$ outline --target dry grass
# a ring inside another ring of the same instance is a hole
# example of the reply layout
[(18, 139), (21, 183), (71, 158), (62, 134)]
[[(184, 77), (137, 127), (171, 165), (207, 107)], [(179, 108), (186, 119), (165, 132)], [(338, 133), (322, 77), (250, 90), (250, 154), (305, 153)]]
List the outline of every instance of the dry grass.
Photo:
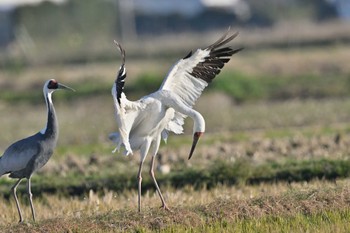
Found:
[[(24, 224), (12, 224), (17, 218), (14, 203), (2, 202), (1, 224), (4, 231), (29, 232), (62, 231), (95, 232), (135, 230), (140, 229), (156, 230), (176, 227), (189, 228), (203, 227), (208, 224), (214, 224), (220, 222), (233, 223), (251, 219), (262, 219), (272, 215), (278, 218), (287, 218), (301, 214), (306, 216), (329, 211), (342, 211), (349, 210), (350, 204), (350, 185), (349, 180), (343, 180), (336, 183), (330, 183), (318, 181), (310, 183), (262, 185), (256, 186), (228, 187), (222, 186), (209, 191), (204, 190), (196, 191), (189, 188), (181, 190), (165, 190), (165, 196), (173, 210), (171, 213), (158, 209), (159, 201), (157, 195), (152, 192), (145, 195), (143, 204), (144, 208), (142, 213), (138, 214), (136, 210), (136, 192), (127, 192), (118, 194), (106, 191), (104, 195), (98, 196), (91, 192), (87, 197), (82, 199), (74, 198), (66, 199), (55, 196), (46, 196), (41, 200), (35, 200), (34, 204), (39, 211), (38, 216), (39, 222), (34, 224), (29, 220)], [(26, 220), (30, 217), (29, 207), (24, 204)]]
[[(310, 183), (262, 185), (256, 186), (218, 187), (208, 191), (204, 189), (197, 191), (190, 187), (177, 190), (170, 188), (164, 188), (165, 197), (175, 212), (169, 213), (158, 210), (159, 201), (155, 192), (147, 192), (143, 199), (144, 212), (140, 215), (136, 211), (136, 191), (127, 191), (117, 193), (106, 190), (101, 196), (91, 192), (84, 197), (65, 197), (43, 194), (42, 198), (33, 197), (40, 223), (31, 223), (30, 213), (24, 193), (20, 198), (28, 223), (16, 225), (17, 214), (13, 199), (0, 201), (1, 213), (0, 223), (4, 231), (21, 232), (40, 232), (63, 231), (72, 232), (135, 231), (146, 231), (164, 229), (177, 229), (207, 231), (206, 225), (215, 226), (213, 232), (225, 229), (215, 228), (216, 224), (243, 225), (245, 220), (263, 224), (270, 215), (289, 222), (289, 217), (308, 216), (322, 212), (333, 211), (340, 213), (349, 211), (350, 180), (333, 183), (318, 181)], [(253, 162), (289, 159), (311, 159), (315, 157), (347, 158), (349, 153), (349, 127), (347, 122), (350, 117), (349, 99), (290, 100), (282, 102), (256, 102), (239, 105), (223, 94), (206, 92), (197, 103), (196, 107), (206, 118), (208, 133), (199, 144), (195, 159), (185, 165), (205, 167), (209, 162), (219, 157), (227, 161), (233, 161), (239, 157), (251, 157)], [(60, 123), (60, 136), (58, 152), (41, 172), (63, 176), (72, 169), (84, 176), (84, 172), (98, 173), (101, 169), (111, 169), (108, 165), (114, 162), (126, 161), (121, 169), (136, 169), (138, 157), (125, 158), (110, 154), (113, 146), (107, 139), (107, 135), (116, 129), (113, 113), (112, 102), (108, 88), (105, 95), (74, 99), (68, 101), (54, 100)], [(307, 74), (320, 75), (350, 75), (348, 63), (350, 51), (348, 46), (331, 45), (320, 48), (311, 47), (281, 50), (275, 49), (248, 49), (263, 43), (269, 36), (268, 32), (255, 31), (255, 36), (261, 39), (257, 42), (252, 36), (247, 43), (248, 48), (228, 64), (227, 71), (232, 70), (255, 76), (263, 75), (281, 77)], [(79, 84), (84, 83), (112, 84), (119, 62), (116, 57), (116, 62), (106, 63), (90, 63), (83, 65), (58, 65), (40, 66), (0, 71), (0, 88), (17, 92), (25, 92), (28, 87), (41, 92), (42, 84), (47, 78), (54, 77), (79, 91)], [(40, 105), (31, 105), (25, 102), (13, 104), (0, 101), (0, 118), (2, 122), (2, 133), (0, 137), (0, 149), (3, 150), (13, 141), (36, 132), (42, 128), (46, 118), (44, 99)], [(129, 71), (128, 83), (134, 82), (141, 73), (165, 73), (176, 59), (157, 61), (130, 59), (127, 66)], [(185, 161), (187, 156), (191, 137), (187, 134), (183, 136), (170, 137), (168, 146), (161, 148), (161, 152), (172, 165)], [(333, 33), (341, 33), (345, 26), (330, 33), (322, 30), (326, 37), (332, 38)], [(152, 46), (145, 42), (145, 54), (152, 55)], [(99, 164), (92, 165), (88, 162), (93, 156), (98, 158)], [(186, 134), (191, 132), (191, 121), (187, 121)], [(335, 143), (335, 137), (338, 133), (341, 137), (340, 143)], [(305, 29), (305, 41), (310, 39)], [(239, 38), (246, 38), (244, 31)], [(336, 224), (330, 223), (330, 227), (336, 228)], [(213, 39), (208, 37), (200, 41)], [(199, 44), (195, 39), (192, 44)]]

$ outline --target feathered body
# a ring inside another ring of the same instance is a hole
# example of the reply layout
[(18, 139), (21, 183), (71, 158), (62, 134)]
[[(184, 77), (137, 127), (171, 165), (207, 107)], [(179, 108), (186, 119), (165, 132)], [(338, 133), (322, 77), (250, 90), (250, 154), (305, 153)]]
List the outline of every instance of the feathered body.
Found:
[(31, 136), (24, 139), (18, 141), (14, 143), (6, 149), (3, 155), (0, 159), (0, 176), (4, 174), (9, 173), (11, 178), (29, 178), (32, 174), (34, 172), (44, 166), (51, 157), (53, 153), (53, 150), (56, 146), (59, 132), (57, 119), (54, 106), (53, 105), (51, 97), (51, 93), (45, 96), (47, 105), (48, 112), (48, 116), (47, 125), (43, 130)]
[(8, 173), (10, 178), (18, 178), (18, 180), (12, 188), (12, 192), (15, 198), (17, 209), (21, 223), (23, 219), (16, 192), (17, 187), (23, 178), (27, 178), (27, 192), (29, 196), (33, 219), (35, 222), (35, 213), (32, 201), (31, 184), (31, 177), (33, 173), (45, 165), (51, 157), (56, 146), (59, 132), (58, 127), (58, 123), (54, 106), (52, 100), (52, 93), (59, 89), (72, 89), (64, 85), (59, 83), (55, 80), (51, 79), (44, 84), (43, 91), (47, 107), (47, 122), (45, 127), (39, 132), (33, 135), (18, 141), (8, 147), (0, 159), (0, 176)]
[(177, 134), (183, 133), (183, 128), (184, 120), (187, 116), (193, 119), (193, 142), (189, 158), (191, 158), (199, 137), (205, 132), (205, 121), (202, 115), (193, 109), (194, 104), (205, 88), (216, 76), (230, 59), (232, 55), (241, 50), (223, 46), (237, 36), (237, 34), (228, 36), (229, 31), (218, 40), (218, 41), (204, 49), (199, 49), (194, 53), (191, 52), (172, 67), (163, 82), (159, 90), (136, 101), (129, 101), (126, 97), (123, 91), (126, 77), (125, 60), (125, 52), (119, 43), (115, 42), (121, 51), (122, 57), (122, 64), (119, 69), (115, 82), (112, 88), (112, 94), (114, 102), (115, 114), (119, 132), (110, 134), (110, 139), (117, 144), (116, 151), (123, 147), (125, 156), (131, 154), (135, 151), (140, 151), (141, 159), (138, 176), (139, 182), (139, 212), (141, 203), (141, 172), (143, 163), (147, 154), (151, 152), (152, 158), (152, 162), (150, 172), (158, 192), (162, 201), (163, 207), (167, 208), (155, 178), (153, 170), (154, 164), (154, 158), (158, 151), (161, 139), (167, 140), (169, 132)]

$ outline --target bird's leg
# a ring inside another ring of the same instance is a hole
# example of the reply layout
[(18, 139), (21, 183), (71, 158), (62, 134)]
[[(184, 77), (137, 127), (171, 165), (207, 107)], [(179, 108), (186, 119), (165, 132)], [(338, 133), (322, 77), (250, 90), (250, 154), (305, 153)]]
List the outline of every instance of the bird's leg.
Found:
[(143, 157), (140, 162), (138, 174), (138, 212), (141, 212), (141, 190), (142, 178), (141, 171), (142, 173), (142, 168), (144, 160)]
[(32, 200), (31, 185), (31, 177), (29, 177), (27, 181), (27, 192), (29, 197), (32, 214), (34, 223), (36, 221), (35, 216), (35, 212)]
[(151, 143), (152, 142), (148, 141), (140, 148), (140, 162), (138, 174), (138, 211), (141, 212), (141, 191), (142, 177), (141, 172), (142, 174), (142, 167), (145, 160), (147, 154), (149, 150)]
[(17, 187), (21, 181), (23, 179), (21, 178), (20, 178), (11, 189), (15, 199), (16, 205), (18, 211), (19, 217), (20, 218), (19, 222), (23, 222), (22, 212), (21, 211), (18, 200), (16, 193)]
[(164, 199), (159, 187), (159, 186), (156, 180), (154, 172), (154, 163), (156, 155), (152, 156), (150, 171), (150, 174), (152, 178), (154, 183), (159, 196), (161, 200), (162, 204), (161, 208), (165, 209), (166, 210), (170, 211), (170, 210), (167, 206)]

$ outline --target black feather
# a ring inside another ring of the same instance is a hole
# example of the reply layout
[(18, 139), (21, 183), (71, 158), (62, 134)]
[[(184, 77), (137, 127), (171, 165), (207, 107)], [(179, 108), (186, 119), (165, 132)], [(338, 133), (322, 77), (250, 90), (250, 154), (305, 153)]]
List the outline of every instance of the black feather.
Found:
[(121, 101), (120, 102), (121, 97), (122, 92), (123, 93), (125, 81), (126, 76), (125, 61), (125, 51), (120, 44), (116, 41), (113, 42), (118, 46), (118, 47), (120, 51), (122, 59), (122, 65), (121, 65), (117, 75), (117, 77), (115, 80), (116, 86), (116, 90), (117, 100), (120, 107)]
[(123, 93), (125, 81), (126, 75), (125, 66), (123, 63), (119, 70), (116, 80), (115, 79), (116, 87), (117, 100), (119, 104), (120, 107), (121, 101), (120, 103), (121, 94)]
[[(235, 38), (239, 34), (237, 33), (232, 34), (234, 35), (228, 36), (229, 30), (214, 43), (205, 49), (210, 51), (208, 56), (203, 59), (206, 59), (202, 62), (200, 62), (195, 66), (190, 74), (195, 77), (203, 80), (209, 83), (215, 78), (217, 74), (219, 74), (225, 63), (226, 63), (230, 60), (231, 56), (241, 50), (243, 48), (233, 49), (230, 47), (219, 48), (226, 44)], [(184, 57), (187, 58), (188, 56)]]
[(192, 56), (192, 51), (191, 51), (182, 59), (186, 59)]

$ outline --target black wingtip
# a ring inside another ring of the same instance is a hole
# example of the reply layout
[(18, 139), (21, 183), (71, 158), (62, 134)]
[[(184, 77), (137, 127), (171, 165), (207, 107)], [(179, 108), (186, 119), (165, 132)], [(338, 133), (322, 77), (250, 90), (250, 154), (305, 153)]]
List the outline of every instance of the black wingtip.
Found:
[(231, 27), (229, 27), (227, 31), (216, 41), (212, 44), (207, 47), (206, 49), (211, 50), (219, 47), (225, 44), (226, 44), (231, 41), (239, 35), (239, 33), (238, 31), (233, 33), (232, 35), (228, 36), (231, 31)]
[(122, 47), (120, 43), (115, 40), (114, 41), (115, 45), (116, 44), (120, 51), (122, 58), (122, 64), (125, 64), (125, 51)]
[(243, 48), (245, 47), (240, 47), (242, 48), (234, 49), (232, 54), (238, 53), (239, 52), (245, 49)]
[(238, 48), (233, 48), (229, 46), (223, 46), (235, 38), (240, 33), (236, 32), (230, 35), (230, 27), (216, 42), (215, 42), (204, 50), (209, 51), (209, 55), (205, 57), (204, 61), (199, 62), (192, 70), (190, 74), (195, 77), (203, 80), (209, 84), (220, 72), (226, 63), (230, 60), (232, 55), (242, 50), (242, 47)]
[(125, 80), (126, 76), (125, 61), (125, 51), (122, 47), (121, 44), (114, 40), (115, 45), (116, 44), (120, 51), (122, 59), (122, 63), (117, 74), (117, 76), (115, 80), (117, 97), (117, 102), (118, 100), (119, 105), (121, 105), (121, 96), (123, 92), (124, 88)]
[(186, 59), (192, 56), (192, 52), (193, 54), (192, 50), (182, 59)]

